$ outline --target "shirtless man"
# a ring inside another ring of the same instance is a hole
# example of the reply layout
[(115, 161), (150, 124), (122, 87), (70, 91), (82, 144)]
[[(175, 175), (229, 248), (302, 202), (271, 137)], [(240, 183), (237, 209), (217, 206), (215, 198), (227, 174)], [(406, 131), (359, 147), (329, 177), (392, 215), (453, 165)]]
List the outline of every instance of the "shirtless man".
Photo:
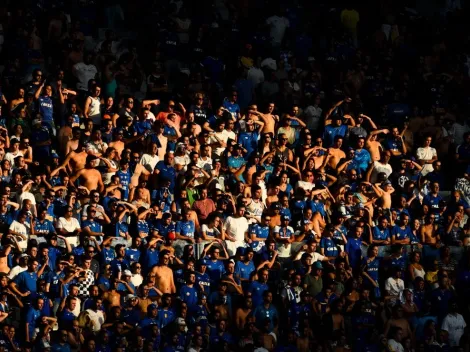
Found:
[(90, 191), (94, 190), (98, 190), (101, 194), (105, 189), (100, 172), (94, 168), (96, 157), (90, 155), (86, 157), (86, 163), (85, 167), (77, 171), (70, 179), (70, 183), (74, 183), (78, 179), (80, 179), (80, 185), (86, 187)]
[(108, 309), (115, 306), (120, 306), (121, 304), (120, 302), (121, 296), (117, 291), (117, 287), (118, 283), (114, 280), (112, 280), (110, 284), (110, 289), (103, 294), (103, 300), (105, 304), (107, 304)]
[(68, 155), (70, 152), (75, 151), (78, 149), (80, 142), (81, 135), (81, 131), (79, 127), (76, 127), (72, 129), (72, 137), (71, 139), (67, 141), (65, 148), (65, 155)]
[(339, 136), (335, 136), (334, 143), (333, 147), (329, 148), (328, 152), (330, 157), (328, 159), (328, 164), (332, 169), (336, 170), (337, 166), (341, 159), (347, 158), (346, 157), (346, 155), (341, 149), (343, 141), (343, 137)]
[(435, 214), (428, 214), (426, 217), (425, 222), (422, 226), (420, 230), (420, 237), (421, 243), (427, 245), (431, 246), (435, 248), (440, 248), (440, 236), (437, 231), (437, 227), (435, 223)]
[(235, 314), (235, 323), (237, 327), (240, 331), (244, 329), (245, 325), (248, 321), (247, 320), (248, 314), (249, 316), (252, 311), (252, 298), (253, 297), (249, 296), (244, 299), (245, 305), (242, 307), (238, 308)]
[(367, 138), (366, 141), (365, 146), (366, 144), (366, 150), (370, 153), (371, 157), (371, 160), (374, 161), (380, 160), (381, 152), (383, 148), (381, 144), (377, 139), (377, 135), (381, 133), (388, 134), (390, 130), (386, 129), (381, 129), (383, 130), (376, 130), (371, 132)]
[(163, 293), (172, 294), (176, 293), (176, 289), (174, 281), (173, 272), (168, 266), (170, 259), (170, 254), (168, 250), (164, 250), (160, 252), (159, 264), (152, 269), (151, 274), (155, 274), (155, 284), (158, 289)]
[(70, 174), (76, 173), (77, 172), (85, 167), (88, 154), (86, 150), (84, 145), (80, 143), (75, 151), (71, 151), (67, 156), (62, 165), (51, 173), (51, 176), (53, 176), (52, 173), (56, 172), (62, 169)]
[(72, 140), (73, 136), (73, 130), (72, 128), (73, 118), (70, 114), (68, 117), (65, 125), (58, 130), (57, 136), (59, 143), (59, 147), (61, 152), (65, 151), (69, 141)]
[(264, 122), (264, 126), (263, 126), (261, 134), (271, 133), (271, 136), (274, 136), (275, 128), (275, 123), (280, 121), (279, 120), (279, 116), (275, 115), (273, 115), (273, 112), (275, 107), (274, 103), (269, 103), (268, 107), (268, 111), (265, 115), (257, 111), (257, 106), (255, 105), (251, 106), (250, 111), (252, 114), (256, 116)]

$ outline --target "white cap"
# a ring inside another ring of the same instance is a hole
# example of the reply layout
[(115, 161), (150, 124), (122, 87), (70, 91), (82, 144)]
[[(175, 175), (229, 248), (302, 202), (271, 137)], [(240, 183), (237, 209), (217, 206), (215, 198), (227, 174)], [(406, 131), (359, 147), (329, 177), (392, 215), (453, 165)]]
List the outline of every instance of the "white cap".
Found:
[(124, 270), (123, 272), (123, 276), (128, 276), (132, 277), (132, 274), (130, 270)]

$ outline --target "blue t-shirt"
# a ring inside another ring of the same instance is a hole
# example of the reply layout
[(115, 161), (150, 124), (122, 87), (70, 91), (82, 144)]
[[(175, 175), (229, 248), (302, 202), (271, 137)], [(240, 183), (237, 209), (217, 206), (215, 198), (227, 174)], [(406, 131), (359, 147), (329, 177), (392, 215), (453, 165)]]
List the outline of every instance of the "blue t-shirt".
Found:
[(393, 238), (394, 235), (395, 237), (395, 239), (398, 240), (411, 239), (412, 235), (411, 227), (407, 226), (403, 229), (400, 226), (396, 225), (392, 228), (391, 234)]
[(197, 304), (198, 300), (198, 293), (196, 287), (190, 287), (186, 285), (183, 285), (180, 290), (179, 295), (180, 299), (187, 304), (189, 309), (190, 309), (194, 308)]
[(377, 282), (378, 282), (379, 276), (379, 268), (381, 260), (377, 257), (372, 260), (371, 262), (367, 262), (369, 258), (365, 257), (366, 258), (363, 258), (362, 264), (364, 268), (364, 270), (371, 278)]
[(159, 161), (156, 165), (156, 169), (159, 170), (159, 178), (163, 177), (171, 181), (169, 188), (172, 194), (173, 192), (174, 194), (174, 190), (176, 178), (176, 171), (173, 166), (169, 165), (166, 164), (165, 161)]
[(378, 226), (374, 226), (376, 227), (373, 227), (372, 234), (374, 240), (385, 240), (390, 239), (390, 230), (387, 228), (383, 229), (383, 230), (378, 227)]
[(235, 275), (242, 279), (247, 280), (251, 279), (250, 278), (251, 273), (255, 271), (256, 269), (255, 265), (254, 265), (253, 261), (249, 261), (246, 265), (245, 263), (241, 261), (237, 261), (235, 265)]
[(27, 312), (25, 318), (25, 322), (29, 323), (28, 328), (29, 334), (30, 340), (34, 334), (35, 329), (39, 326), (39, 320), (41, 316), (41, 311), (36, 309), (31, 306), (30, 306)]
[(320, 242), (320, 248), (324, 248), (324, 255), (328, 257), (336, 257), (339, 255), (339, 251), (333, 239), (328, 237), (323, 237)]
[(32, 292), (36, 292), (37, 290), (37, 284), (38, 276), (36, 272), (30, 272), (27, 270), (18, 274), (14, 280), (19, 290), (24, 293), (28, 291)]
[(210, 293), (210, 289), (211, 281), (209, 275), (206, 273), (202, 273), (196, 272), (196, 283), (198, 286), (198, 288), (202, 287), (204, 294), (205, 292), (208, 296)]
[(335, 137), (340, 136), (344, 138), (346, 135), (348, 131), (348, 127), (346, 125), (336, 126), (330, 125), (326, 125), (323, 137), (324, 143), (323, 143), (325, 147), (331, 147), (334, 143)]
[[(270, 230), (269, 226), (262, 226), (256, 223), (255, 224), (251, 224), (248, 232), (250, 236), (254, 235), (258, 238), (267, 239), (269, 235)], [(257, 241), (253, 241), (250, 245), (253, 249), (256, 252), (260, 251), (264, 244), (263, 242)]]
[(362, 242), (360, 238), (348, 238), (348, 240), (345, 247), (345, 251), (348, 253), (349, 261), (350, 264), (352, 268), (357, 268), (359, 265), (361, 261), (362, 254), (361, 247)]
[(256, 151), (258, 144), (259, 136), (258, 132), (254, 131), (252, 132), (243, 132), (239, 134), (238, 139), (238, 143), (242, 145), (243, 148), (247, 150), (246, 154), (245, 155), (245, 159), (248, 160), (251, 154), (255, 151)]
[(253, 307), (257, 307), (257, 306), (262, 304), (263, 302), (263, 293), (269, 289), (268, 285), (266, 283), (262, 283), (256, 280), (257, 281), (252, 281), (248, 289), (248, 292), (251, 292), (252, 296), (253, 303)]
[(427, 205), (431, 210), (434, 214), (435, 213), (439, 211), (439, 204), (443, 199), (439, 194), (436, 196), (435, 196), (430, 193), (423, 198), (423, 205)]
[(122, 184), (123, 194), (123, 200), (127, 200), (129, 196), (129, 186), (131, 177), (131, 173), (129, 169), (125, 171), (121, 169), (116, 172), (116, 174), (119, 178), (121, 186)]
[(175, 232), (183, 236), (189, 237), (190, 238), (194, 238), (195, 230), (195, 226), (194, 221), (191, 220), (187, 221), (179, 221), (176, 223), (176, 227)]
[(38, 107), (39, 112), (42, 116), (42, 120), (45, 124), (49, 123), (53, 121), (53, 103), (51, 97), (47, 96), (40, 96), (38, 99)]
[(224, 263), (220, 260), (213, 261), (213, 260), (208, 259), (207, 267), (206, 271), (209, 276), (211, 280), (211, 285), (215, 285), (218, 283), (222, 276), (225, 271), (225, 267)]

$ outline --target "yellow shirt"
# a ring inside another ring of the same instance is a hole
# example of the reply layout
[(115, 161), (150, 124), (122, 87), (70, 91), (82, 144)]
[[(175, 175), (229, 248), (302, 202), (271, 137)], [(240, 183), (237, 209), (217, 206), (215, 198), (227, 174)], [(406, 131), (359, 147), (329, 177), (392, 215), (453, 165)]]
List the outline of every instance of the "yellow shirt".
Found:
[(341, 12), (341, 21), (344, 27), (349, 30), (351, 31), (355, 31), (357, 26), (357, 24), (359, 21), (359, 13), (355, 10), (350, 10), (346, 9)]

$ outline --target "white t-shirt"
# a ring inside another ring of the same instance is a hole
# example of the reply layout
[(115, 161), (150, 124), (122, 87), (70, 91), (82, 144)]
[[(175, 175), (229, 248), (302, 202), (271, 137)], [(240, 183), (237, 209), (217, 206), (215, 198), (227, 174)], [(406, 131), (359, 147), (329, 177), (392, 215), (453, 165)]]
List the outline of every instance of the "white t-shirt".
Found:
[[(80, 228), (81, 228), (79, 223), (77, 219), (73, 217), (68, 221), (63, 217), (60, 217), (57, 222), (57, 229), (64, 229), (68, 232), (72, 232)], [(68, 241), (70, 245), (77, 246), (78, 244), (78, 236), (70, 236), (72, 237), (67, 237), (67, 241)]]
[(305, 120), (308, 128), (312, 130), (317, 130), (320, 126), (321, 117), (322, 113), (322, 109), (320, 107), (316, 107), (311, 105), (304, 110)]
[(229, 255), (235, 255), (236, 251), (238, 247), (245, 247), (245, 234), (248, 230), (249, 223), (245, 217), (234, 218), (236, 217), (228, 217), (224, 225), (224, 228), (226, 232), (236, 240), (234, 242), (227, 240), (226, 241), (227, 248)]
[(97, 73), (97, 68), (93, 65), (91, 64), (87, 65), (83, 62), (79, 63), (78, 63), (73, 66), (73, 70), (75, 73), (75, 75), (78, 80), (77, 85), (77, 89), (80, 90), (87, 91), (88, 89), (88, 84), (89, 80), (94, 79)]
[(461, 337), (462, 337), (466, 324), (463, 316), (457, 313), (455, 314), (451, 314), (449, 313), (444, 319), (442, 323), (441, 329), (447, 331), (449, 335), (449, 343), (451, 347), (459, 346)]
[(277, 43), (278, 44), (282, 43), (283, 38), (286, 30), (290, 25), (288, 18), (276, 16), (271, 16), (266, 20), (266, 24), (270, 26), (270, 36), (273, 43)]
[[(326, 257), (320, 254), (321, 253), (314, 252), (312, 253), (308, 253), (311, 255), (312, 259), (312, 263), (314, 263), (317, 261), (323, 261), (325, 258)], [(304, 251), (300, 251), (297, 255), (294, 261), (300, 260), (303, 254), (308, 252)]]
[[(405, 288), (404, 283), (405, 282), (401, 279), (396, 280), (395, 278), (391, 277), (386, 280), (385, 285), (385, 289), (390, 295), (400, 297), (398, 298), (399, 300)], [(397, 301), (397, 299), (391, 299), (392, 304), (393, 303)]]
[(259, 68), (255, 67), (251, 67), (248, 72), (247, 77), (249, 79), (252, 81), (254, 86), (256, 87), (263, 82), (264, 82), (265, 78), (263, 71)]
[(381, 173), (385, 173), (385, 174), (387, 178), (392, 174), (393, 170), (390, 164), (384, 164), (378, 161), (374, 161), (374, 169), (371, 176), (371, 182), (374, 183), (377, 179), (378, 174)]
[[(429, 147), (422, 147), (417, 149), (417, 156), (418, 160), (429, 160), (438, 155), (435, 148)], [(422, 169), (421, 172), (422, 176), (424, 176), (430, 172), (434, 171), (432, 164), (424, 164)]]
[(403, 348), (402, 344), (393, 339), (389, 339), (388, 342), (388, 347), (390, 352), (404, 352), (404, 348)]
[[(227, 143), (228, 137), (229, 139), (229, 135), (228, 131), (224, 130), (221, 132), (215, 132), (213, 136), (212, 134), (210, 137), (210, 143), (218, 143), (218, 140), (223, 141), (221, 142)], [(225, 149), (225, 147), (216, 147), (218, 148), (214, 148), (213, 152), (219, 157), (221, 156)], [(216, 137), (217, 135), (217, 139)]]
[(20, 273), (27, 270), (27, 266), (25, 267), (24, 268), (18, 265), (16, 266), (14, 266), (10, 271), (8, 275), (8, 278), (12, 280)]
[(304, 181), (298, 181), (295, 186), (295, 189), (300, 188), (304, 189), (305, 191), (309, 191), (313, 189), (315, 186), (312, 182)]
[(22, 152), (21, 151), (17, 151), (17, 152), (13, 154), (14, 153), (9, 152), (5, 154), (3, 159), (9, 161), (11, 166), (13, 167), (15, 165), (14, 163), (14, 159), (19, 156), (24, 156)]
[(153, 172), (158, 161), (160, 160), (157, 154), (154, 156), (153, 156), (149, 154), (143, 154), (139, 162), (142, 165), (150, 172)]
[(23, 204), (23, 201), (26, 199), (30, 200), (32, 205), (36, 205), (36, 200), (34, 195), (30, 192), (27, 191), (22, 193), (18, 196), (18, 202), (19, 204)]
[[(279, 258), (289, 258), (291, 255), (291, 244), (278, 243), (278, 250), (277, 248)], [(274, 235), (279, 233), (281, 238), (287, 238), (282, 236), (283, 232), (281, 226), (276, 226), (273, 231)], [(292, 235), (294, 234), (294, 230), (291, 226), (287, 226), (287, 230), (286, 233), (290, 233)]]
[(17, 233), (19, 233), (25, 236), (26, 236), (26, 240), (19, 236), (15, 236), (18, 242), (18, 244), (21, 250), (25, 250), (27, 248), (27, 244), (29, 237), (29, 232), (27, 228), (24, 224), (19, 223), (18, 221), (14, 220), (10, 226), (9, 229)]

